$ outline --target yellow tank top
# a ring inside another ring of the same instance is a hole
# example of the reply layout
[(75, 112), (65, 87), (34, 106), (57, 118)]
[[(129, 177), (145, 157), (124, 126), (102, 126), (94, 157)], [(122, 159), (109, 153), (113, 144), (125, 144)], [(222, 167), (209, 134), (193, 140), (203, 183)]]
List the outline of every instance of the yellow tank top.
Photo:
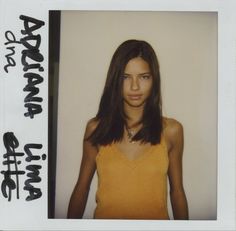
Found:
[(167, 207), (167, 183), (168, 159), (168, 154), (166, 145), (163, 137), (159, 145), (152, 145), (141, 155), (137, 159), (131, 160), (126, 157), (118, 148), (115, 143), (101, 147), (97, 156), (96, 159), (98, 178), (98, 189), (96, 195), (97, 206), (94, 213), (94, 218), (99, 219), (169, 219)]

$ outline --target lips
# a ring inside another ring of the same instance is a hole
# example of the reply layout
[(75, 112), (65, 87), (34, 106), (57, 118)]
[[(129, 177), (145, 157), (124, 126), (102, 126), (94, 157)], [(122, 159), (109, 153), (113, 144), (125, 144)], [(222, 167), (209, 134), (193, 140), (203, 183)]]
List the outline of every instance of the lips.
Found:
[(143, 94), (131, 94), (133, 95), (128, 95), (129, 99), (132, 100), (137, 100), (141, 99), (142, 95)]

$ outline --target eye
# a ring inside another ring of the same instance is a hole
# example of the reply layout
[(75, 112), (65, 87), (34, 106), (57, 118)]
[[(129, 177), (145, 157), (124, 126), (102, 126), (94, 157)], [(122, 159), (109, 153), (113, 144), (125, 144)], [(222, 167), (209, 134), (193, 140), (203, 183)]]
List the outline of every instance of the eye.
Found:
[(128, 75), (123, 75), (123, 79), (126, 80), (124, 79), (129, 79), (131, 77)]
[(146, 80), (150, 79), (152, 77), (149, 75), (143, 75), (139, 78)]

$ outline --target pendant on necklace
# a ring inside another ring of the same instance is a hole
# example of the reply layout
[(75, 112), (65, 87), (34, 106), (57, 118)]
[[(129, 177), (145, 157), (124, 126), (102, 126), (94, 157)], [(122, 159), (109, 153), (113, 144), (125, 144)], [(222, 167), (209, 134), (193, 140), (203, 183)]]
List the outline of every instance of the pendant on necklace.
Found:
[(137, 142), (133, 140), (133, 138), (135, 134), (135, 132), (130, 130), (127, 126), (126, 128), (128, 139), (128, 140), (130, 143), (134, 143)]

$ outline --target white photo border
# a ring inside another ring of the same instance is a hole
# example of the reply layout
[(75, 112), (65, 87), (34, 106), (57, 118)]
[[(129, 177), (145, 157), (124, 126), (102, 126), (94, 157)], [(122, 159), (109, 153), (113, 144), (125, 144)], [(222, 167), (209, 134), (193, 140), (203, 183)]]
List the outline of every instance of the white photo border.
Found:
[[(37, 205), (26, 210), (22, 209), (18, 218), (10, 216), (12, 209), (21, 209), (21, 204), (17, 203), (8, 207), (0, 207), (0, 213), (1, 217), (0, 221), (0, 229), (7, 230), (19, 229), (24, 230), (236, 230), (235, 218), (236, 214), (235, 209), (236, 195), (235, 191), (236, 141), (236, 16), (235, 12), (236, 6), (236, 2), (228, 0), (223, 1), (217, 0), (144, 0), (127, 0), (123, 1), (103, 0), (40, 0), (36, 1), (24, 0), (20, 1), (16, 0), (0, 0), (0, 44), (4, 43), (2, 36), (5, 32), (4, 28), (14, 22), (14, 17), (19, 18), (19, 14), (24, 14), (33, 16), (38, 15), (45, 20), (45, 28), (41, 35), (45, 42), (42, 49), (47, 57), (48, 49), (48, 16), (50, 10), (70, 10), (123, 11), (183, 11), (218, 12), (218, 148), (217, 208), (217, 221), (145, 221), (137, 220), (133, 221), (125, 220), (84, 220), (48, 219), (47, 212), (47, 184), (43, 184), (42, 190), (45, 194), (40, 203), (42, 205), (34, 217), (34, 209)], [(44, 123), (43, 129), (37, 139), (42, 139), (47, 146), (48, 133), (47, 128), (47, 113), (44, 113), (34, 125), (40, 127), (40, 123)], [(0, 117), (3, 115), (4, 105), (4, 94), (2, 99), (0, 99)], [(45, 165), (43, 175), (44, 181), (47, 181), (47, 165)], [(42, 92), (45, 102), (48, 102), (46, 87)], [(0, 118), (0, 130), (5, 129), (4, 119)], [(2, 70), (5, 56), (1, 55), (0, 60), (0, 66)], [(2, 92), (5, 85), (3, 84), (0, 88)], [(46, 67), (49, 60), (45, 59)], [(0, 80), (0, 84), (5, 82)], [(45, 73), (45, 80), (47, 76)], [(18, 89), (16, 84), (15, 88)]]

